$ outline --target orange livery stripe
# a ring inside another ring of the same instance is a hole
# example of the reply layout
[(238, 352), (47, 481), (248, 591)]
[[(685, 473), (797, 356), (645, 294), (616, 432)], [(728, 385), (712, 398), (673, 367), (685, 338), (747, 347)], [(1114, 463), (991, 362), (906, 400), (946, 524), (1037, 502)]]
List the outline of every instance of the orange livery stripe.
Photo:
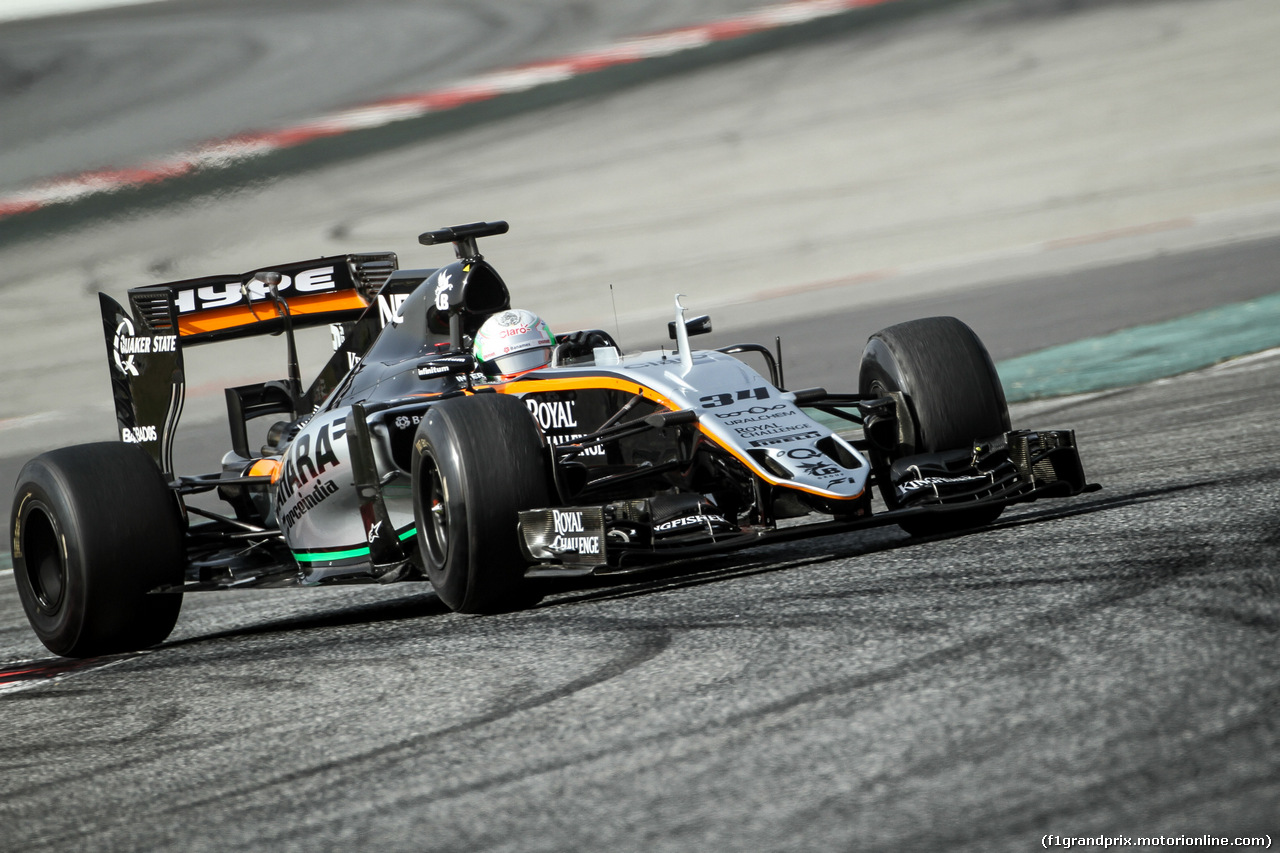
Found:
[[(255, 302), (252, 307), (241, 305), (212, 309), (179, 317), (178, 326), (179, 334), (184, 337), (236, 328), (280, 318), (279, 309), (269, 301)], [(291, 316), (298, 316), (366, 309), (367, 303), (354, 291), (349, 290), (333, 293), (323, 293), (292, 297), (287, 301)]]

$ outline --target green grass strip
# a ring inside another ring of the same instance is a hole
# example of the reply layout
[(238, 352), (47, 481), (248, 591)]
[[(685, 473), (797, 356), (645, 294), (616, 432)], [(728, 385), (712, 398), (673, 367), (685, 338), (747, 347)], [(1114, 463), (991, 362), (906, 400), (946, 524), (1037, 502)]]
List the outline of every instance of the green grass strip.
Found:
[(997, 366), (1009, 403), (1131, 386), (1200, 369), (1233, 358), (1280, 346), (1280, 293), (1218, 307), (1168, 321), (1136, 327), (1051, 348), (1000, 362)]

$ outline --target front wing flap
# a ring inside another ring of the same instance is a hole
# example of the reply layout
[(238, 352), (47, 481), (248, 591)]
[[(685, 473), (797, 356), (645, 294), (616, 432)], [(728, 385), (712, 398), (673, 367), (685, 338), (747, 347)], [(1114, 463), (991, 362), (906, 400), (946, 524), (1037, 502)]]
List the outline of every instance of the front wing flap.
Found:
[(1087, 486), (1072, 430), (1040, 431), (1016, 430), (966, 449), (905, 457), (896, 461), (889, 467), (888, 476), (898, 507), (969, 506), (976, 502), (999, 502), (1010, 503), (1054, 495), (1067, 496), (1081, 493)]

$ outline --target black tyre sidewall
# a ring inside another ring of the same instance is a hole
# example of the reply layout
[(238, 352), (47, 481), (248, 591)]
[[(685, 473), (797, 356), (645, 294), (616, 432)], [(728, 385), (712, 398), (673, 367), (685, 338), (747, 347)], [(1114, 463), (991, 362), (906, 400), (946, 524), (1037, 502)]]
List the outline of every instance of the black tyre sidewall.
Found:
[[(180, 593), (148, 595), (154, 587), (182, 581), (183, 548), (177, 503), (148, 454), (140, 448), (115, 442), (66, 448), (36, 457), (21, 470), (11, 512), (11, 530), (15, 577), (21, 601), (34, 630), (46, 647), (59, 656), (83, 657), (146, 648), (164, 640), (175, 625), (183, 598)], [(42, 604), (29, 576), (40, 554), (30, 552), (27, 531), (36, 513), (52, 525), (61, 553), (65, 581), (61, 599), (53, 609)]]
[[(470, 613), (497, 612), (534, 604), (539, 597), (524, 577), (526, 563), (518, 544), (518, 511), (550, 505), (550, 491), (542, 439), (532, 418), (519, 399), (497, 395), (479, 395), (442, 401), (426, 411), (415, 438), (413, 468), (415, 518), (419, 531), (421, 553), (430, 581), (443, 602), (453, 610)], [(431, 510), (427, 503), (429, 466), (437, 467), (444, 486), (448, 533), (443, 562), (436, 561), (426, 540)]]
[(437, 560), (424, 541), (420, 546), (423, 562), (430, 581), (437, 594), (451, 609), (461, 610), (468, 597), (471, 528), (467, 511), (471, 499), (467, 493), (467, 475), (461, 458), (465, 450), (453, 420), (433, 415), (433, 409), (428, 411), (417, 431), (413, 469), (415, 520), (421, 537), (429, 536), (427, 525), (433, 524), (428, 506), (425, 479), (428, 464), (438, 469), (445, 496), (446, 531), (441, 560)]
[[(974, 441), (990, 439), (1011, 429), (1007, 403), (992, 359), (976, 334), (964, 323), (953, 317), (934, 317), (915, 320), (885, 328), (871, 337), (863, 353), (859, 379), (860, 394), (878, 394), (895, 391), (904, 393), (914, 438), (895, 447), (891, 452), (873, 451), (871, 455), (883, 499), (890, 509), (899, 506), (888, 478), (889, 463), (905, 456), (966, 448)], [(1000, 515), (1001, 506), (988, 507), (903, 521), (903, 528), (916, 535), (960, 529), (990, 522)]]
[[(80, 537), (74, 534), (67, 536), (66, 528), (77, 529), (73, 510), (57, 497), (62, 490), (55, 490), (52, 495), (43, 485), (26, 476), (29, 472), (24, 469), (24, 478), (17, 491), (11, 515), (13, 538), (14, 572), (20, 599), (32, 627), (45, 645), (56, 654), (69, 654), (75, 646), (84, 622), (84, 610), (91, 583), (85, 572)], [(26, 526), (35, 512), (45, 513), (57, 541), (65, 543), (67, 553), (62, 565), (64, 588), (59, 606), (51, 609), (42, 606), (28, 574), (39, 568), (27, 559), (35, 560), (35, 554), (24, 553)], [(86, 590), (85, 594), (76, 594), (71, 591), (76, 588)]]
[(915, 429), (915, 446), (901, 447), (894, 457), (956, 449), (978, 438), (989, 438), (1009, 430), (1010, 424), (1006, 401), (993, 362), (976, 334), (963, 322), (948, 316), (911, 321), (884, 329), (871, 337), (864, 352), (859, 383), (861, 393), (870, 393), (877, 379), (889, 390), (906, 393)]

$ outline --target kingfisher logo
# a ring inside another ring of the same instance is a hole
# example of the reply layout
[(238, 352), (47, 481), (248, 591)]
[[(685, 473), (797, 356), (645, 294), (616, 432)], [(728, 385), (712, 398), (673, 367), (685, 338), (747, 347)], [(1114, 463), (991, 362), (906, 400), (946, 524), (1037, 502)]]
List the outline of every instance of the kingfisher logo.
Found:
[(719, 526), (728, 526), (728, 522), (721, 514), (706, 514), (681, 517), (657, 525), (653, 528), (655, 533), (662, 533), (691, 528), (710, 528), (714, 525)]

